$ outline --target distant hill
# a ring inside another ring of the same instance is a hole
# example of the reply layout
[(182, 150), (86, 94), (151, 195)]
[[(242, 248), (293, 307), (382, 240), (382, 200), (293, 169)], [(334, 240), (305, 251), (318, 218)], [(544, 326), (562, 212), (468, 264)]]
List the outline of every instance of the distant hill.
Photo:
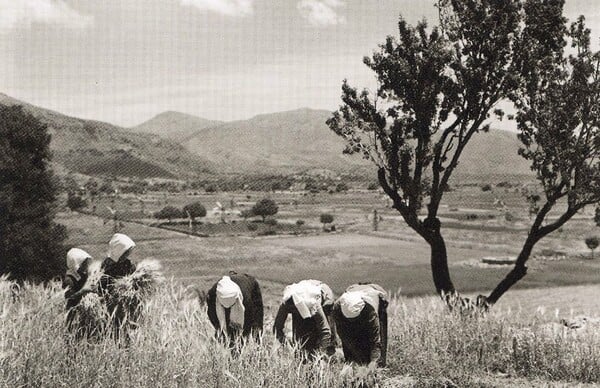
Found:
[(159, 114), (149, 120), (130, 129), (135, 132), (142, 133), (153, 134), (179, 142), (193, 135), (204, 128), (220, 125), (222, 121), (210, 120), (179, 112), (169, 111)]
[[(334, 134), (325, 123), (331, 113), (324, 110), (300, 109), (291, 111), (260, 115), (247, 120), (230, 122), (204, 129), (183, 142), (187, 149), (212, 161), (219, 165), (221, 171), (254, 173), (261, 172), (295, 173), (318, 169), (323, 169), (342, 173), (375, 176), (375, 168), (372, 163), (356, 155), (342, 155), (345, 144), (344, 139)], [(531, 176), (528, 162), (517, 154), (520, 143), (514, 133), (500, 130), (491, 130), (490, 132), (475, 135), (465, 150), (455, 174), (455, 179), (489, 180), (491, 176), (498, 177), (520, 175)]]
[(192, 152), (207, 158), (219, 165), (222, 171), (256, 173), (264, 172), (273, 173), (297, 173), (315, 169), (324, 169), (340, 172), (350, 172), (372, 166), (360, 157), (341, 154), (344, 148), (344, 141), (333, 133), (325, 124), (330, 112), (323, 110), (300, 109), (291, 111), (259, 115), (247, 120), (228, 122), (214, 127), (206, 128), (183, 143), (186, 148)]
[(120, 127), (108, 123), (71, 117), (26, 103), (0, 93), (0, 104), (5, 106), (20, 105), (27, 111), (48, 125), (49, 131), (52, 136), (51, 147), (54, 157), (54, 162), (59, 168), (88, 175), (102, 175), (146, 178), (151, 177), (174, 178), (188, 178), (212, 173), (214, 169), (211, 163), (196, 155), (192, 155), (178, 143), (149, 134), (133, 133)]

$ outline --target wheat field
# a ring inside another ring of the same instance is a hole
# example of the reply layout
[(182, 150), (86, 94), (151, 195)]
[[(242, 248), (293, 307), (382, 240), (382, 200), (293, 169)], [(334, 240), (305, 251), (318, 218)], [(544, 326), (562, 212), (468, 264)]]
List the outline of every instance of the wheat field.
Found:
[(130, 347), (119, 346), (108, 338), (95, 343), (71, 341), (65, 333), (62, 291), (57, 284), (46, 287), (26, 285), (15, 300), (5, 281), (1, 288), (0, 343), (0, 385), (4, 387), (52, 387), (75, 386), (99, 387), (328, 387), (499, 386), (559, 386), (600, 382), (600, 336), (593, 326), (579, 330), (568, 330), (543, 311), (528, 315), (514, 309), (499, 308), (484, 316), (463, 316), (449, 312), (436, 297), (414, 298), (393, 297), (389, 307), (390, 336), (387, 368), (373, 372), (343, 364), (340, 350), (334, 358), (302, 362), (292, 347), (279, 345), (272, 334), (272, 311), (266, 311), (265, 332), (260, 343), (247, 343), (236, 357), (213, 339), (213, 330), (205, 314), (205, 307), (187, 289), (167, 281), (146, 304), (139, 327), (132, 332)]

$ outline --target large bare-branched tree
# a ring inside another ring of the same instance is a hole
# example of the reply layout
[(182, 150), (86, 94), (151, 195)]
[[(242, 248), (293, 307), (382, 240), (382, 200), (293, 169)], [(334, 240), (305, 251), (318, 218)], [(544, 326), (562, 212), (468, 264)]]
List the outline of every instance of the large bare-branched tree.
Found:
[[(365, 90), (359, 92), (345, 81), (342, 86), (342, 105), (328, 121), (329, 128), (347, 140), (346, 153), (359, 153), (377, 165), (379, 182), (407, 224), (430, 245), (433, 280), (437, 292), (446, 296), (458, 296), (448, 270), (447, 253), (438, 212), (444, 193), (465, 149), (473, 137), (489, 130), (490, 118), (505, 115), (497, 106), (500, 101), (515, 101), (523, 149), (521, 154), (530, 160), (544, 188), (546, 202), (539, 208), (515, 267), (490, 295), (479, 299), (481, 305), (490, 306), (527, 272), (526, 263), (536, 242), (566, 222), (585, 205), (598, 202), (598, 152), (596, 71), (597, 56), (589, 51), (589, 33), (580, 21), (570, 31), (565, 27), (566, 21), (562, 16), (563, 0), (438, 0), (439, 26), (428, 29), (425, 20), (412, 27), (400, 18), (398, 38), (389, 37), (372, 56), (363, 60), (376, 74), (379, 87), (374, 95)], [(563, 215), (549, 222), (547, 215), (562, 198), (568, 198), (568, 205)], [(579, 54), (565, 58), (564, 46), (571, 36)], [(424, 203), (427, 210), (422, 217), (419, 212)]]

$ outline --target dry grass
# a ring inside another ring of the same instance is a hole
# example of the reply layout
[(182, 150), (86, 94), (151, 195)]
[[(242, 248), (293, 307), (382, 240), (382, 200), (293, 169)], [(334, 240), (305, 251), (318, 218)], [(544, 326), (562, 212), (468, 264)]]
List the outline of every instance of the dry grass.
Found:
[(600, 383), (600, 335), (593, 330), (572, 332), (547, 324), (548, 317), (541, 314), (521, 320), (519, 311), (497, 309), (485, 317), (471, 318), (448, 313), (437, 298), (406, 299), (395, 297), (390, 305), (390, 338), (388, 368), (371, 375), (357, 368), (350, 370), (337, 358), (305, 363), (294, 357), (294, 349), (280, 346), (270, 332), (272, 317), (266, 316), (266, 330), (261, 344), (249, 343), (235, 359), (213, 339), (213, 330), (208, 321), (203, 307), (182, 288), (166, 281), (144, 307), (139, 325), (131, 334), (130, 347), (120, 347), (108, 338), (95, 343), (69, 341), (64, 329), (64, 303), (61, 290), (56, 286), (49, 288), (26, 286), (16, 301), (7, 293), (0, 293), (1, 320), (0, 343), (0, 386), (12, 387), (23, 386), (57, 387), (61, 386), (194, 387), (331, 387), (350, 386), (354, 378), (362, 375), (374, 386), (493, 386), (561, 384), (565, 382)]

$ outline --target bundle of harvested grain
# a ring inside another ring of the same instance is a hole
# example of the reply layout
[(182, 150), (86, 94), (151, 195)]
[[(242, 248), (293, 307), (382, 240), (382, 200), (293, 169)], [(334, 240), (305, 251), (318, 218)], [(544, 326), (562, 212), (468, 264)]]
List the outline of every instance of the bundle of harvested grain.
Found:
[(159, 262), (155, 260), (143, 260), (138, 265), (135, 272), (122, 278), (116, 279), (108, 294), (106, 296), (106, 301), (109, 311), (113, 316), (113, 322), (118, 325), (122, 325), (127, 323), (129, 327), (135, 327), (140, 317), (142, 304), (144, 300), (156, 292), (157, 288), (164, 280), (161, 270), (162, 268)]
[(73, 333), (76, 338), (86, 338), (92, 340), (98, 340), (103, 337), (107, 327), (109, 315), (106, 307), (101, 298), (98, 294), (90, 292), (85, 295), (77, 305), (67, 312), (67, 323), (69, 331)]

